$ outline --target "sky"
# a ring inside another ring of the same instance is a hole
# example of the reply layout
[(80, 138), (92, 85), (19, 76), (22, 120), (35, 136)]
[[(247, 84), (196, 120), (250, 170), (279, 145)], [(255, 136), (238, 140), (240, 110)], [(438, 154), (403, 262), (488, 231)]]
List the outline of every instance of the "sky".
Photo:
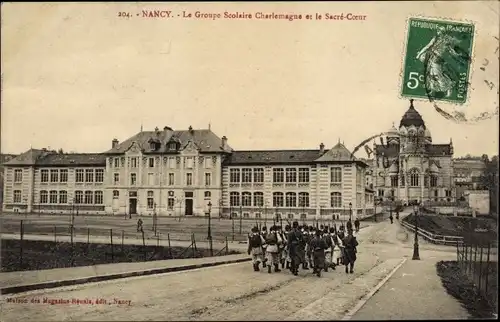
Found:
[[(227, 136), (229, 145), (235, 150), (270, 149), (317, 149), (322, 142), (329, 148), (341, 141), (351, 150), (368, 136), (388, 130), (394, 122), (397, 128), (410, 103), (399, 95), (408, 17), (414, 16), (472, 21), (476, 27), (470, 96), (467, 104), (458, 107), (439, 102), (443, 109), (460, 109), (469, 117), (498, 109), (498, 39), (499, 10), (496, 2), (428, 2), (238, 3), (161, 3), (157, 4), (83, 3), (2, 3), (1, 58), (2, 83), (1, 128), (1, 153), (20, 153), (29, 149), (46, 147), (78, 152), (103, 152), (110, 149), (113, 137), (123, 141), (140, 131), (169, 126), (176, 130), (211, 128), (219, 137)], [(473, 124), (458, 124), (439, 115), (428, 100), (416, 100), (414, 104), (432, 133), (434, 143), (449, 143), (452, 137), (456, 156), (498, 154), (498, 117)], [(364, 21), (312, 20), (267, 20), (193, 19), (181, 18), (183, 11), (212, 13), (237, 12), (257, 13), (335, 14), (348, 13), (367, 16)], [(142, 10), (172, 10), (174, 18), (142, 18)], [(131, 13), (130, 17), (118, 17), (119, 12)], [(485, 81), (492, 81), (493, 89), (489, 88)], [(362, 149), (356, 156), (366, 157)]]

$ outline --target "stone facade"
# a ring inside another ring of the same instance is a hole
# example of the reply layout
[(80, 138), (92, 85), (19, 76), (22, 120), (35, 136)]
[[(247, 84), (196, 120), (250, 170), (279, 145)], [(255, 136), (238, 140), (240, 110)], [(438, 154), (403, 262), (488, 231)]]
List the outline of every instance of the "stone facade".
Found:
[(371, 165), (372, 182), (378, 198), (382, 200), (399, 200), (405, 203), (417, 201), (425, 202), (446, 200), (451, 201), (456, 198), (453, 165), (453, 145), (451, 139), (449, 144), (432, 144), (432, 136), (421, 116), (415, 109), (411, 99), (409, 108), (402, 118), (398, 130), (394, 126), (386, 133), (385, 144), (382, 138), (382, 144), (373, 144), (374, 158)]
[(5, 182), (3, 210), (7, 212), (74, 213), (121, 215), (130, 214), (172, 216), (203, 216), (210, 212), (214, 216), (273, 217), (280, 216), (284, 219), (347, 217), (361, 217), (373, 213), (373, 190), (366, 188), (366, 163), (354, 158), (349, 150), (340, 142), (330, 150), (325, 150), (324, 145), (315, 150), (234, 151), (227, 143), (227, 137), (220, 138), (210, 130), (193, 130), (175, 131), (166, 126), (163, 130), (142, 131), (121, 143), (114, 139), (110, 150), (99, 154), (70, 154), (53, 151), (32, 149), (5, 163)]

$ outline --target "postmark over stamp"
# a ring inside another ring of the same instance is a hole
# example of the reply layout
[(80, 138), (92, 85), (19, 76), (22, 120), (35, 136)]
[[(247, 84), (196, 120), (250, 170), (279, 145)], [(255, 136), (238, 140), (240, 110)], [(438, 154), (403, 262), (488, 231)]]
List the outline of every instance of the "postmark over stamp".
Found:
[(428, 99), (432, 101), (445, 101), (457, 104), (462, 104), (466, 102), (469, 94), (469, 83), (475, 26), (469, 23), (419, 18), (409, 18), (408, 23), (408, 30), (401, 84), (401, 97)]

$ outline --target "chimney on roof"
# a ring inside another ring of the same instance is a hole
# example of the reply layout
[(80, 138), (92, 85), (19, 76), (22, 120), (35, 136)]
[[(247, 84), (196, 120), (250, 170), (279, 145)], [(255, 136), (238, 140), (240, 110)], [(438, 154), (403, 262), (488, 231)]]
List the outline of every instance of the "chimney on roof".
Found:
[(227, 149), (227, 137), (225, 136), (223, 136), (221, 142), (222, 140), (222, 149), (225, 150)]
[(319, 154), (322, 155), (324, 154), (324, 150), (325, 146), (323, 143), (320, 143), (319, 150)]
[(166, 126), (163, 128), (164, 132), (165, 138), (169, 138), (171, 137), (173, 133), (173, 129), (171, 127), (167, 126)]
[(118, 139), (114, 138), (112, 141), (112, 148), (116, 148), (117, 147), (119, 143)]

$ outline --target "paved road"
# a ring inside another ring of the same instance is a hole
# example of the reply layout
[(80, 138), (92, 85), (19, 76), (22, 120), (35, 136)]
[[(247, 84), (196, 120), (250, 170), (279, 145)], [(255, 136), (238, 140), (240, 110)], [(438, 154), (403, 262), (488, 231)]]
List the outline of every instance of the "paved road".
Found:
[[(265, 272), (253, 272), (250, 263), (237, 264), (178, 273), (171, 273), (147, 277), (142, 277), (41, 291), (19, 295), (15, 299), (28, 301), (28, 303), (6, 303), (7, 298), (2, 298), (1, 309), (4, 321), (36, 319), (43, 320), (153, 320), (157, 319), (178, 320), (249, 320), (262, 319), (266, 320), (329, 319), (339, 319), (396, 267), (401, 263), (405, 256), (411, 256), (407, 235), (397, 224), (392, 225), (388, 221), (367, 227), (358, 234), (360, 245), (354, 274), (347, 274), (342, 270), (330, 271), (319, 278), (306, 271), (301, 271), (297, 277), (287, 272), (269, 274)], [(104, 299), (108, 304), (57, 304), (53, 305), (43, 304), (44, 299), (55, 300), (91, 300)], [(115, 299), (126, 302), (117, 305)], [(40, 303), (30, 303), (39, 299)]]

